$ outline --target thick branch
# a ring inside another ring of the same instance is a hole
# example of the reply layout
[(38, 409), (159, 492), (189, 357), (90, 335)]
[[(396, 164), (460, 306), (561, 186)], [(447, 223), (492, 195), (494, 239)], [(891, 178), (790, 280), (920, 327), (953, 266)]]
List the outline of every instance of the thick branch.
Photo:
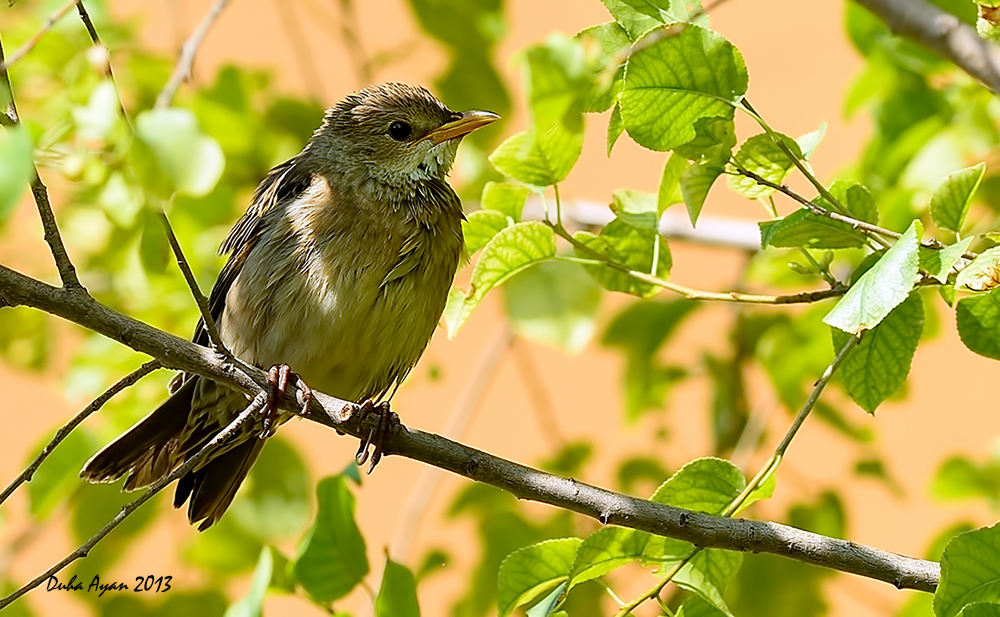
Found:
[[(941, 575), (938, 563), (915, 559), (773, 523), (712, 516), (635, 498), (517, 464), (433, 434), (402, 426), (389, 437), (384, 452), (402, 455), (511, 492), (519, 498), (542, 502), (593, 517), (603, 523), (620, 525), (691, 542), (698, 547), (773, 553), (802, 561), (891, 583), (897, 587), (934, 591)], [(55, 314), (159, 359), (165, 366), (196, 373), (254, 396), (265, 382), (264, 371), (254, 370), (249, 377), (221, 360), (217, 354), (105, 307), (85, 293), (55, 288), (0, 265), (0, 306), (31, 306)], [(307, 418), (356, 436), (363, 432), (351, 414), (354, 407), (351, 403), (315, 391)], [(290, 394), (280, 406), (291, 413), (299, 413), (300, 403)]]
[(1000, 47), (982, 39), (974, 28), (962, 22), (955, 16), (924, 0), (856, 0), (861, 4), (880, 17), (895, 34), (911, 39), (950, 61), (981, 82), (996, 94), (1000, 94)]

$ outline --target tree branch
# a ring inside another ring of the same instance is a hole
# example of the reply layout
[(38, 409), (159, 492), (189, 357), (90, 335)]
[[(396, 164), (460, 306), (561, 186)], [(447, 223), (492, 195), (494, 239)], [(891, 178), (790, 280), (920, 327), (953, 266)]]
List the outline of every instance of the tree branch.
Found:
[(191, 77), (195, 57), (210, 29), (218, 19), (230, 0), (217, 0), (182, 47), (181, 55), (175, 68), (164, 87), (157, 97), (154, 106), (158, 109), (168, 107), (181, 84)]
[(910, 39), (950, 61), (975, 78), (996, 94), (1000, 94), (1000, 47), (982, 39), (974, 28), (962, 22), (958, 17), (941, 9), (925, 0), (855, 0), (881, 18), (893, 33)]
[(30, 52), (39, 42), (54, 26), (58, 21), (75, 6), (78, 0), (69, 0), (51, 15), (47, 19), (40, 29), (27, 41), (19, 48), (12, 53), (6, 60), (0, 59), (0, 71), (5, 71)]
[[(908, 557), (774, 523), (712, 516), (635, 498), (517, 464), (433, 434), (402, 425), (387, 438), (384, 453), (402, 455), (508, 491), (520, 498), (550, 504), (595, 518), (605, 524), (615, 524), (691, 542), (697, 547), (773, 553), (802, 561), (891, 583), (899, 588), (934, 591), (941, 575), (938, 563)], [(0, 306), (30, 306), (55, 314), (161, 360), (164, 365), (201, 375), (254, 396), (265, 383), (265, 372), (256, 369), (243, 374), (212, 351), (156, 329), (106, 307), (89, 296), (58, 289), (0, 265)], [(356, 436), (368, 433), (352, 415), (354, 404), (315, 391), (306, 418)], [(295, 389), (279, 403), (283, 409), (298, 414), (302, 405)]]

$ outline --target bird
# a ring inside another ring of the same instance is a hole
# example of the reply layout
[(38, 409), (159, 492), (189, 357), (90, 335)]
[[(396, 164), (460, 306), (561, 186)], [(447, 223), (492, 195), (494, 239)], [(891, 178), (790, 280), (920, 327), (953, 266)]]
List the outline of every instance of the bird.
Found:
[[(441, 318), (451, 284), (464, 255), (462, 202), (446, 180), (462, 137), (499, 119), (498, 114), (480, 110), (453, 112), (423, 87), (388, 82), (354, 91), (325, 112), (323, 121), (301, 152), (270, 170), (255, 191), (250, 204), (221, 245), (220, 254), (229, 255), (209, 296), (209, 310), (224, 345), (239, 359), (260, 368), (268, 367), (271, 387), (283, 389), (289, 378), (337, 397), (388, 410), (388, 401), (421, 356)], [(249, 405), (245, 395), (200, 376), (182, 373), (172, 383), (172, 393), (161, 405), (90, 459), (79, 474), (88, 482), (113, 482), (125, 475), (124, 491), (146, 487), (170, 473), (195, 454)], [(272, 393), (272, 408), (226, 441), (178, 480), (173, 506), (188, 504), (187, 519), (203, 531), (221, 519), (274, 428), (292, 415), (277, 411)], [(193, 340), (200, 345), (211, 344), (204, 320), (199, 320)]]

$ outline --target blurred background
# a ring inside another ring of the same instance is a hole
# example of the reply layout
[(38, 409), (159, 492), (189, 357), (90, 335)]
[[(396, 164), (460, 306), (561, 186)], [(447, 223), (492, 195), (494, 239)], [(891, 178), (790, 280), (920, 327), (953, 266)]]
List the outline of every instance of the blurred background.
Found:
[[(795, 408), (833, 355), (828, 333), (818, 322), (832, 304), (792, 309), (699, 305), (688, 314), (665, 293), (652, 302), (682, 325), (657, 337), (620, 326), (641, 317), (634, 298), (601, 292), (578, 268), (571, 318), (546, 315), (539, 279), (514, 280), (511, 291), (492, 293), (453, 340), (442, 327), (393, 404), (405, 423), (517, 461), (646, 497), (667, 475), (698, 456), (723, 455), (753, 476), (783, 435)], [(226, 6), (200, 46), (190, 81), (180, 87), (173, 104), (192, 110), (205, 137), (219, 143), (226, 164), (213, 191), (174, 199), (169, 213), (204, 290), (223, 263), (213, 252), (267, 170), (300, 150), (327, 106), (367, 83), (398, 81), (426, 85), (454, 109), (484, 108), (500, 112), (505, 120), (464, 143), (451, 181), (473, 205), (484, 182), (497, 177), (484, 158), (503, 138), (529, 126), (522, 69), (524, 50), (556, 34), (569, 35), (611, 19), (599, 0), (476, 0), (234, 0)], [(973, 355), (960, 344), (948, 311), (929, 311), (924, 343), (917, 353), (905, 391), (870, 416), (837, 390), (792, 444), (772, 500), (756, 504), (747, 517), (786, 522), (906, 555), (926, 556), (945, 530), (993, 523), (1000, 489), (1000, 467), (993, 459), (1000, 419), (992, 410), (993, 361)], [(710, 13), (713, 28), (741, 49), (750, 73), (749, 99), (774, 128), (793, 137), (826, 126), (825, 138), (810, 162), (821, 181), (859, 176), (908, 204), (955, 169), (995, 153), (991, 132), (961, 150), (935, 141), (950, 127), (995, 126), (996, 104), (944, 65), (903, 48), (930, 67), (910, 84), (867, 46), (883, 33), (848, 29), (846, 3), (731, 0)], [(143, 197), (132, 185), (115, 98), (73, 10), (10, 70), (22, 117), (36, 139), (36, 158), (83, 282), (103, 302), (180, 336), (188, 336), (198, 315)], [(262, 544), (272, 544), (291, 557), (314, 512), (314, 482), (351, 466), (357, 442), (304, 421), (285, 424), (223, 524), (199, 535), (162, 494), (65, 575), (130, 582), (138, 575), (173, 576), (173, 592), (159, 596), (34, 591), (10, 610), (39, 615), (218, 614), (247, 591)], [(418, 572), (423, 615), (494, 615), (496, 567), (508, 552), (535, 540), (596, 530), (598, 523), (513, 499), (408, 460), (390, 456), (353, 491), (373, 573), (379, 571), (386, 552)], [(93, 397), (146, 359), (115, 344), (25, 308), (0, 312), (0, 387), (5, 393), (0, 478), (13, 478), (57, 429)], [(7, 590), (37, 575), (101, 526), (124, 502), (115, 486), (82, 486), (74, 475), (86, 458), (157, 404), (171, 375), (161, 371), (94, 416), (4, 508), (0, 522), (0, 579)], [(929, 596), (768, 556), (748, 555), (728, 597), (736, 615), (929, 615)], [(176, 63), (181, 47), (215, 3), (204, 0), (107, 0), (87, 3), (109, 52), (118, 90), (129, 115), (151, 107)], [(607, 113), (588, 116), (583, 155), (559, 190), (563, 201), (608, 204), (617, 188), (657, 192), (665, 157), (623, 138), (606, 156)], [(787, 257), (760, 259), (744, 249), (709, 246), (696, 240), (672, 240), (673, 281), (709, 290), (780, 288)], [(0, 230), (0, 263), (51, 282), (58, 280), (27, 193)], [(1, 10), (0, 33), (7, 56), (28, 40), (63, 2), (22, 2)], [(770, 215), (720, 183), (709, 195), (704, 217), (753, 224)], [(893, 172), (877, 172), (895, 138), (885, 126), (933, 119), (905, 157), (896, 150)], [(264, 605), (269, 614), (325, 614), (298, 595), (271, 594)], [(616, 575), (618, 595), (642, 592), (651, 584), (647, 572), (631, 567)], [(361, 587), (335, 606), (354, 615), (372, 614), (370, 592)], [(889, 102), (907, 95), (914, 104), (931, 101), (910, 118), (895, 113)], [(976, 104), (976, 118), (957, 118), (958, 96)], [(596, 594), (599, 612), (613, 613), (611, 598)], [(740, 140), (758, 131), (738, 117)], [(795, 383), (774, 384), (779, 372)], [(987, 198), (980, 214), (994, 217)]]

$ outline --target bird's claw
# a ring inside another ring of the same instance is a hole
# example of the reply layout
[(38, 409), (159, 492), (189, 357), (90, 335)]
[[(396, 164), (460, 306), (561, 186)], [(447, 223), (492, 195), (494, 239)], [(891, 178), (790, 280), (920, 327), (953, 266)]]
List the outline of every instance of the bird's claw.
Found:
[(306, 412), (312, 399), (312, 391), (299, 375), (292, 372), (289, 365), (285, 364), (273, 365), (268, 371), (267, 380), (269, 388), (268, 395), (268, 402), (265, 408), (261, 434), (264, 438), (272, 436), (277, 429), (279, 414), (279, 402), (286, 394), (289, 381), (293, 379), (296, 387), (301, 391), (303, 400), (302, 413)]
[(355, 412), (361, 416), (359, 422), (363, 425), (368, 416), (373, 413), (378, 414), (378, 419), (366, 438), (363, 438), (355, 457), (358, 466), (364, 466), (367, 461), (371, 460), (368, 473), (372, 472), (382, 457), (384, 449), (384, 443), (393, 426), (399, 424), (398, 415), (392, 412), (388, 402), (374, 403), (370, 400), (365, 400), (361, 405), (357, 407)]

